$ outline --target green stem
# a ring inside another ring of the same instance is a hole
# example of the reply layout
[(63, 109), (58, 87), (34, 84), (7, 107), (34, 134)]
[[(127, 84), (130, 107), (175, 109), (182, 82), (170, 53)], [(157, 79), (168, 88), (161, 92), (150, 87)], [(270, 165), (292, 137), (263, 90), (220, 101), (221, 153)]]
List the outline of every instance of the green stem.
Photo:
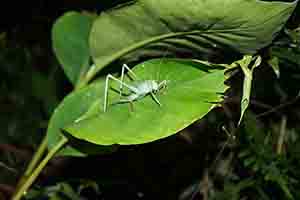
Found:
[(281, 124), (280, 131), (277, 143), (276, 153), (279, 155), (281, 155), (283, 151), (283, 147), (284, 141), (286, 135), (286, 131), (287, 117), (285, 116), (283, 116), (281, 120)]
[(20, 200), (25, 193), (26, 193), (28, 189), (37, 178), (40, 173), (42, 170), (53, 156), (66, 144), (68, 140), (66, 137), (62, 136), (62, 138), (49, 152), (46, 156), (32, 172), (27, 178), (24, 182), (17, 190), (12, 198), (12, 200)]
[[(123, 56), (151, 43), (156, 42), (163, 40), (182, 36), (198, 34), (209, 34), (210, 32), (211, 31), (205, 30), (201, 31), (197, 30), (194, 31), (184, 32), (170, 33), (158, 36), (153, 37), (134, 44), (129, 46), (130, 47), (121, 50), (105, 59), (102, 63), (101, 66), (95, 66), (90, 69), (86, 74), (84, 78), (84, 80), (83, 78), (78, 86), (80, 88), (86, 85), (90, 81), (91, 81), (98, 72), (105, 66), (111, 63), (117, 59)], [(211, 32), (218, 32), (215, 30)]]
[(47, 148), (47, 137), (45, 136), (42, 141), (30, 162), (28, 165), (26, 170), (21, 178), (18, 183), (16, 189), (16, 191), (18, 191), (20, 187), (21, 187), (28, 177), (36, 167), (38, 162), (42, 159), (41, 158), (45, 152)]

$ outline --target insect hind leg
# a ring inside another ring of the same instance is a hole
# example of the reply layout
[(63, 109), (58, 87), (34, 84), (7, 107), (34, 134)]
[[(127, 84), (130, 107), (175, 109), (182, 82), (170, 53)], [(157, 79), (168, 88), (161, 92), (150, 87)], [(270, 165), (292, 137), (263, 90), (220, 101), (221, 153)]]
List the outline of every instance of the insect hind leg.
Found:
[(107, 105), (108, 101), (107, 103), (108, 94), (109, 80), (111, 79), (117, 82), (121, 85), (127, 88), (131, 91), (135, 93), (137, 93), (137, 89), (134, 87), (127, 84), (116, 78), (110, 74), (108, 74), (106, 78), (105, 84), (104, 99), (103, 109), (105, 113), (107, 109)]
[[(129, 74), (129, 77), (135, 80), (136, 78), (137, 80), (137, 77), (135, 73), (125, 64), (123, 64), (121, 72), (121, 77), (120, 79), (122, 83), (123, 83), (125, 73), (125, 69), (134, 77), (132, 78)], [(124, 84), (120, 84), (119, 91), (119, 97), (121, 100), (122, 93), (123, 85)]]

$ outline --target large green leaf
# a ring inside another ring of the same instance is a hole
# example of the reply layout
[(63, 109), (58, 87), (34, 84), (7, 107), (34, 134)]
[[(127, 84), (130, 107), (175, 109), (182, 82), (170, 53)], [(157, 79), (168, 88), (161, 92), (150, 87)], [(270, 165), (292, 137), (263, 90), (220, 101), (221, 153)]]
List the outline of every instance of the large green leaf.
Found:
[[(148, 142), (163, 138), (174, 134), (204, 116), (222, 100), (222, 94), (227, 88), (224, 84), (225, 78), (223, 69), (214, 69), (202, 63), (198, 63), (187, 60), (171, 59), (154, 59), (138, 65), (133, 70), (140, 80), (167, 80), (167, 87), (163, 89), (156, 95), (163, 106), (159, 106), (149, 95), (143, 98), (134, 102), (132, 106), (128, 103), (118, 104), (119, 97), (118, 92), (119, 84), (112, 81), (109, 92), (109, 104), (107, 112), (103, 112), (103, 98), (99, 98), (90, 109), (87, 113), (70, 125), (63, 128), (75, 137), (93, 143), (101, 145), (124, 144), (139, 144)], [(131, 85), (133, 81), (127, 78), (126, 82)], [(103, 93), (103, 88), (97, 92)]]
[(80, 77), (81, 73), (85, 73), (89, 66), (89, 62), (90, 56), (88, 42), (89, 35), (93, 20), (93, 17), (75, 12), (68, 12), (56, 21), (53, 27), (52, 32), (52, 39), (54, 52), (58, 59), (64, 71), (71, 82), (75, 85)]
[[(147, 47), (149, 51), (144, 51), (144, 53), (151, 52), (161, 53), (167, 51), (184, 51), (196, 53), (198, 52), (215, 53), (217, 49), (227, 51), (234, 50), (246, 54), (250, 54), (254, 53), (259, 49), (269, 44), (287, 20), (293, 11), (298, 1), (298, 0), (290, 3), (284, 2), (269, 2), (254, 0), (211, 0), (207, 1), (201, 0), (139, 0), (111, 10), (101, 13), (94, 23), (90, 35), (90, 46), (93, 59), (98, 67), (88, 74), (88, 80), (94, 77), (94, 75), (106, 65), (123, 56), (133, 52), (138, 49)], [(137, 53), (132, 56), (136, 57)]]

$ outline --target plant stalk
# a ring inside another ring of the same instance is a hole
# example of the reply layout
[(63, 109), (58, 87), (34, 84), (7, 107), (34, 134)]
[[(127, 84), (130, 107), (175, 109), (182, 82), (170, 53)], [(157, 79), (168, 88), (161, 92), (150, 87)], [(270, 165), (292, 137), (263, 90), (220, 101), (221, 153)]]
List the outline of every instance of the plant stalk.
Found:
[[(52, 157), (66, 144), (68, 140), (66, 137), (62, 136), (62, 138), (48, 153), (45, 157), (39, 164), (36, 168), (31, 170), (32, 172), (27, 175), (22, 183), (17, 189), (15, 193), (12, 198), (12, 200), (20, 200), (25, 193), (26, 195), (26, 193), (28, 189), (37, 178), (40, 173)], [(33, 162), (32, 167), (34, 163)], [(28, 172), (30, 172), (29, 169)]]
[(28, 177), (36, 167), (38, 162), (40, 161), (47, 148), (47, 137), (45, 136), (42, 141), (30, 162), (27, 167), (27, 168), (22, 176), (19, 181), (16, 187), (16, 191), (18, 191), (21, 186), (25, 182)]
[(277, 143), (276, 153), (279, 155), (281, 155), (283, 151), (283, 146), (286, 133), (286, 131), (287, 117), (285, 116), (283, 116), (281, 122), (280, 132), (279, 135)]
[(145, 46), (150, 43), (157, 42), (167, 39), (179, 37), (183, 37), (189, 35), (193, 35), (204, 34), (202, 35), (208, 34), (211, 32), (226, 32), (226, 30), (212, 30), (214, 31), (206, 30), (193, 30), (195, 31), (184, 32), (180, 32), (164, 34), (159, 36), (155, 36), (151, 38), (138, 42), (126, 48), (121, 50), (109, 57), (105, 58), (101, 65), (102, 66), (96, 66), (95, 64), (93, 68), (91, 67), (84, 77), (77, 86), (79, 88), (83, 87), (88, 84), (103, 67), (108, 65), (112, 63), (115, 60), (125, 55)]

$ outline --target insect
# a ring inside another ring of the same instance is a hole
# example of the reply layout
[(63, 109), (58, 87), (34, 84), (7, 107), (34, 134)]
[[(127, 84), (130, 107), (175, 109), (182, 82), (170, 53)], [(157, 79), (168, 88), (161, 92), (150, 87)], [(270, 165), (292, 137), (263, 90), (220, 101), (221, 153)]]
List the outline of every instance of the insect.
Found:
[[(119, 83), (120, 84), (119, 91), (119, 95), (120, 99), (117, 103), (132, 103), (132, 102), (142, 98), (150, 94), (156, 103), (160, 106), (161, 106), (161, 104), (155, 94), (156, 93), (167, 85), (167, 80), (163, 80), (160, 82), (156, 80), (137, 80), (137, 77), (133, 71), (125, 64), (122, 66), (121, 77), (120, 79), (119, 79), (110, 74), (107, 75), (105, 84), (104, 99), (103, 111), (106, 112), (108, 102), (107, 101), (109, 85), (109, 80), (113, 80)], [(125, 69), (134, 77), (131, 77), (133, 80), (132, 84), (126, 83), (122, 80), (124, 80)], [(122, 90), (124, 86), (126, 88), (130, 91), (130, 93), (126, 98), (122, 98), (123, 96)]]

